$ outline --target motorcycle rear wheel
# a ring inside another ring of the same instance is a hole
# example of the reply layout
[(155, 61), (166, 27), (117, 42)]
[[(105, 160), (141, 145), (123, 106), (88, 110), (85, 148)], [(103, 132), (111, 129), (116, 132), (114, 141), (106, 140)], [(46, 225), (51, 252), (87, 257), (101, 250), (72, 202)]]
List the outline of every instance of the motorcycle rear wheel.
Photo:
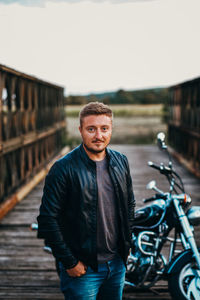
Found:
[(200, 298), (200, 272), (197, 267), (196, 263), (191, 254), (190, 256), (184, 257), (183, 258), (177, 265), (176, 271), (170, 277), (168, 281), (168, 283), (169, 291), (173, 299), (186, 300), (199, 300)]

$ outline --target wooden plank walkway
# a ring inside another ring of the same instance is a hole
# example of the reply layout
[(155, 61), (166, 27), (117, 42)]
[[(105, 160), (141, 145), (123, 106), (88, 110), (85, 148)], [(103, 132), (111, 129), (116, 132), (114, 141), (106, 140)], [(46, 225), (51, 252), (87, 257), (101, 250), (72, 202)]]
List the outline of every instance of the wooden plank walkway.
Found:
[[(1, 221), (0, 228), (0, 299), (24, 300), (49, 299), (59, 300), (64, 299), (59, 290), (59, 281), (55, 270), (53, 257), (43, 251), (43, 241), (36, 238), (36, 233), (29, 230), (30, 224), (36, 220), (41, 199), (43, 183), (42, 182), (19, 204)], [(138, 207), (142, 206), (142, 199), (150, 196), (151, 191), (148, 191), (144, 188), (149, 180), (156, 179), (161, 189), (167, 190), (167, 184), (164, 179), (158, 175), (158, 173), (147, 166), (147, 161), (150, 160), (159, 163), (164, 160), (165, 156), (158, 150), (156, 146), (144, 146), (121, 145), (117, 146), (113, 146), (113, 148), (122, 152), (127, 155), (129, 160), (133, 179), (134, 189)], [(181, 175), (185, 184), (186, 192), (192, 196), (193, 200), (193, 204), (200, 205), (200, 180), (196, 178), (176, 162), (175, 168)], [(139, 291), (135, 292), (129, 288), (125, 290), (123, 299), (171, 299), (168, 293), (166, 282), (160, 282), (155, 289), (160, 295), (150, 292)], [(200, 237), (198, 230), (196, 234)]]

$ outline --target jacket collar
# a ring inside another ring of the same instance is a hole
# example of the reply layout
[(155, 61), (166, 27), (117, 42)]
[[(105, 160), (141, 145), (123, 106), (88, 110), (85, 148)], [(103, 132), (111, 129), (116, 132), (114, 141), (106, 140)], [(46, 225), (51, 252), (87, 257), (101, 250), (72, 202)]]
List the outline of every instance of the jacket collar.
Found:
[[(83, 143), (81, 143), (79, 147), (81, 155), (81, 156), (84, 161), (85, 162), (91, 166), (96, 167), (96, 165), (95, 161), (91, 160), (87, 154), (83, 146)], [(112, 151), (110, 148), (106, 148), (106, 157), (107, 155), (109, 165), (114, 166), (115, 166), (115, 163), (113, 158)]]
[(81, 157), (85, 163), (91, 166), (96, 167), (96, 165), (95, 161), (91, 160), (87, 154), (83, 146), (83, 143), (81, 143), (81, 145), (79, 147), (81, 155)]
[(106, 148), (106, 152), (108, 159), (109, 165), (113, 167), (116, 165), (114, 157), (113, 152), (110, 148)]

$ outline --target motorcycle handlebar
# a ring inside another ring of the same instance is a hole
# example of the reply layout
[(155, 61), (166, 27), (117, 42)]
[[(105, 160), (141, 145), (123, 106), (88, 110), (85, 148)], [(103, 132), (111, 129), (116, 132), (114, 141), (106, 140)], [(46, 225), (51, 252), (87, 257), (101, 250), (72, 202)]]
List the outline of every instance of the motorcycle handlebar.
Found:
[(151, 161), (148, 161), (148, 166), (149, 166), (156, 169), (160, 171), (160, 166), (158, 166)]
[(142, 201), (145, 203), (150, 202), (156, 200), (156, 197), (154, 195), (153, 197), (147, 198)]
[(151, 161), (150, 162), (149, 160), (148, 165), (151, 167), (157, 170), (162, 174), (166, 176), (167, 176), (168, 179), (170, 183), (171, 186), (172, 182), (173, 175), (175, 175), (178, 179), (180, 183), (180, 186), (178, 183), (174, 182), (173, 184), (177, 186), (182, 192), (185, 192), (183, 183), (181, 178), (172, 168), (172, 164), (171, 167), (169, 167), (165, 166), (162, 162), (160, 165), (161, 166), (159, 166), (155, 164)]
[(165, 195), (161, 194), (155, 194), (153, 197), (147, 198), (142, 201), (145, 203), (157, 200), (158, 199), (163, 199), (164, 200), (168, 197), (164, 194)]
[(159, 170), (160, 173), (165, 175), (172, 174), (173, 172), (173, 170), (171, 168), (167, 167), (163, 164), (162, 164), (159, 166), (150, 161), (148, 163), (149, 166), (157, 170)]

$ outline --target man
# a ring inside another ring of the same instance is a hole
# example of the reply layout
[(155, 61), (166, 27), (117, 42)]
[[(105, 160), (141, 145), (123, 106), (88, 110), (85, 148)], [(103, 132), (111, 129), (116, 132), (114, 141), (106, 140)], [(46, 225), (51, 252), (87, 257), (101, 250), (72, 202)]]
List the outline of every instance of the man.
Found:
[(124, 282), (126, 259), (130, 248), (131, 232), (135, 203), (132, 188), (132, 183), (127, 158), (120, 153), (107, 148), (111, 138), (112, 130), (112, 111), (108, 106), (97, 102), (92, 102), (83, 107), (80, 113), (80, 132), (83, 143), (54, 164), (46, 178), (38, 222), (39, 226), (38, 237), (46, 240), (51, 247), (54, 256), (59, 264), (60, 272), (61, 289), (66, 299), (91, 300), (99, 299), (104, 300), (121, 300)]

